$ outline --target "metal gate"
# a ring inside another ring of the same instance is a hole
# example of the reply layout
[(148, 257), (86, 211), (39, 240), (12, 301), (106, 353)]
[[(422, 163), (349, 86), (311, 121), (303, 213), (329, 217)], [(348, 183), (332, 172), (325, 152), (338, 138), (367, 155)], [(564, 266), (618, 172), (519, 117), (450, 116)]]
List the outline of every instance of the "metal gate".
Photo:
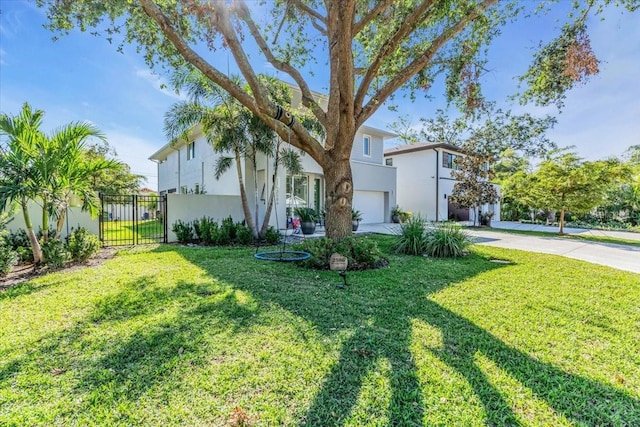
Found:
[(166, 214), (167, 210), (166, 195), (108, 195), (100, 194), (101, 203), (100, 222), (100, 239), (105, 246), (116, 246), (161, 243), (167, 243), (167, 233)]

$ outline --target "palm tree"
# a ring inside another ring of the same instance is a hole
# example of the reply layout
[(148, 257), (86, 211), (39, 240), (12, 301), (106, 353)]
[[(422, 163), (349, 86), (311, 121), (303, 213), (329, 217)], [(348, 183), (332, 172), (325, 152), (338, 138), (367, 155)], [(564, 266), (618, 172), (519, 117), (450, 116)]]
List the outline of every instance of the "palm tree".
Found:
[[(59, 239), (62, 231), (67, 210), (75, 197), (82, 201), (82, 210), (90, 212), (93, 217), (98, 213), (98, 197), (92, 182), (92, 178), (99, 173), (118, 170), (121, 166), (120, 162), (102, 157), (90, 156), (88, 143), (93, 137), (104, 141), (105, 137), (93, 124), (82, 122), (76, 122), (64, 126), (56, 131), (49, 137), (43, 140), (42, 151), (47, 154), (43, 156), (42, 167), (48, 171), (48, 185), (43, 196), (43, 212), (46, 204), (46, 213), (43, 218), (51, 216), (57, 219), (55, 239)], [(43, 232), (48, 229), (48, 224), (43, 224)], [(51, 170), (51, 165), (55, 165), (55, 169)]]
[(29, 104), (25, 103), (20, 114), (14, 117), (7, 114), (0, 115), (0, 135), (8, 137), (6, 144), (0, 144), (0, 210), (5, 210), (8, 204), (19, 203), (22, 209), (27, 233), (31, 246), (35, 264), (42, 262), (42, 251), (33, 227), (28, 208), (28, 201), (36, 199), (43, 185), (42, 176), (39, 172), (36, 163), (38, 156), (36, 147), (44, 137), (40, 129), (44, 113), (41, 109), (33, 111)]
[[(301, 170), (298, 152), (283, 147), (275, 132), (228, 94), (196, 71), (183, 70), (174, 75), (173, 83), (176, 88), (186, 90), (189, 100), (174, 104), (165, 116), (165, 131), (169, 140), (188, 139), (188, 133), (197, 125), (201, 125), (203, 133), (215, 151), (221, 154), (214, 167), (214, 174), (217, 180), (235, 164), (245, 221), (252, 229), (256, 239), (264, 234), (268, 226), (274, 199), (274, 192), (272, 187), (261, 228), (257, 223), (258, 205), (256, 173), (258, 153), (275, 158), (276, 167), (283, 166), (292, 173)], [(248, 160), (253, 168), (256, 222), (249, 205), (242, 167), (242, 159)], [(275, 96), (283, 97), (287, 91), (284, 87), (277, 88), (271, 81), (270, 88)], [(231, 156), (224, 155), (231, 152)]]
[(67, 212), (72, 200), (77, 197), (82, 200), (82, 209), (95, 215), (98, 209), (97, 196), (91, 183), (91, 177), (97, 173), (115, 168), (120, 164), (116, 161), (103, 158), (93, 158), (89, 156), (87, 143), (93, 138), (105, 140), (104, 136), (94, 125), (84, 122), (74, 122), (62, 127), (48, 135), (39, 130), (44, 112), (40, 110), (33, 112), (29, 104), (25, 103), (21, 113), (14, 118), (4, 113), (0, 118), (0, 133), (8, 137), (6, 147), (2, 147), (0, 161), (0, 208), (4, 209), (8, 203), (17, 202), (21, 205), (36, 264), (42, 261), (42, 251), (34, 231), (28, 208), (28, 202), (32, 200), (41, 203), (43, 240), (48, 240), (49, 220), (52, 217), (57, 219), (55, 238), (59, 239)]

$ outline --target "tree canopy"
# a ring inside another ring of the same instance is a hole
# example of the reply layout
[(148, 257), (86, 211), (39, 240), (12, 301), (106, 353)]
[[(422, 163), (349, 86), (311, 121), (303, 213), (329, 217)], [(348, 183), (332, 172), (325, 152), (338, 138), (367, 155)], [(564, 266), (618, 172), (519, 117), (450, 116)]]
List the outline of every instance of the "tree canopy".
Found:
[[(93, 191), (103, 194), (108, 194), (113, 195), (134, 193), (140, 190), (146, 179), (143, 175), (133, 173), (129, 165), (121, 162), (115, 162), (110, 169), (97, 171), (89, 178)], [(89, 161), (96, 161), (101, 160), (105, 161), (117, 159), (117, 151), (105, 141), (88, 145), (85, 156)]]
[(560, 235), (564, 232), (565, 212), (580, 213), (587, 212), (596, 207), (603, 202), (608, 191), (613, 184), (628, 180), (630, 172), (628, 168), (617, 159), (613, 159), (598, 161), (585, 161), (575, 153), (564, 150), (556, 150), (549, 155), (532, 173), (518, 172), (509, 183), (508, 192), (516, 192), (521, 200), (529, 206), (541, 209), (560, 212), (559, 227)]
[[(326, 182), (327, 234), (334, 239), (350, 234), (350, 214), (353, 195), (353, 184), (349, 160), (355, 132), (397, 91), (405, 90), (411, 95), (428, 92), (437, 78), (445, 79), (447, 98), (464, 110), (476, 109), (483, 104), (480, 79), (486, 59), (487, 48), (505, 23), (529, 11), (520, 1), (476, 0), (349, 0), (333, 1), (279, 0), (251, 7), (243, 0), (198, 1), (104, 0), (37, 0), (46, 7), (52, 29), (68, 33), (75, 27), (104, 35), (122, 47), (124, 43), (134, 43), (151, 66), (180, 67), (187, 63), (196, 68), (292, 144), (306, 152), (323, 168)], [(594, 72), (593, 67), (580, 67), (580, 61), (591, 58), (586, 31), (567, 31), (559, 35), (559, 42), (550, 49), (542, 48), (526, 78), (528, 97), (546, 103), (556, 101), (574, 83)], [(326, 139), (320, 139), (291, 117), (289, 113), (278, 115), (279, 107), (269, 96), (256, 71), (256, 64), (265, 61), (294, 81), (302, 92), (302, 103), (311, 110), (326, 132)], [(573, 2), (573, 12), (566, 20), (566, 28), (583, 28), (587, 13), (599, 13), (611, 0)], [(247, 91), (208, 59), (222, 49), (228, 50), (251, 91)], [(318, 104), (312, 93), (308, 78), (319, 68), (327, 69), (328, 102), (326, 109)], [(631, 11), (638, 7), (635, 0), (615, 1)]]

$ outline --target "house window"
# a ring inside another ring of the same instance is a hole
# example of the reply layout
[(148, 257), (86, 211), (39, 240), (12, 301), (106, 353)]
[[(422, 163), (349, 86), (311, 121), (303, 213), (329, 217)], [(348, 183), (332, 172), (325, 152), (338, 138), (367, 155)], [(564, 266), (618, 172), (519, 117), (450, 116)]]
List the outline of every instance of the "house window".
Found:
[(191, 159), (195, 158), (195, 141), (191, 141), (187, 146), (187, 160), (191, 160)]
[(181, 186), (180, 189), (180, 193), (183, 194), (187, 194), (188, 191), (187, 186)]
[(443, 160), (442, 165), (444, 168), (453, 169), (459, 169), (459, 167), (455, 161), (458, 156), (454, 154), (446, 152), (443, 152)]
[(363, 139), (363, 155), (369, 157), (371, 156), (371, 140), (370, 136), (364, 134)]
[(393, 158), (389, 158), (385, 159), (385, 164), (388, 166), (393, 166)]
[(194, 193), (196, 194), (200, 194), (200, 185), (196, 183), (194, 187)]

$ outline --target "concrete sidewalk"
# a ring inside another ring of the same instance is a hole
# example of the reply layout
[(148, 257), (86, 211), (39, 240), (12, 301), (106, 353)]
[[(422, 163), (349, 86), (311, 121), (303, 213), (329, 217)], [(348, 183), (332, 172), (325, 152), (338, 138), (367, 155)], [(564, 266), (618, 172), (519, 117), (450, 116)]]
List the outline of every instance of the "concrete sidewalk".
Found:
[[(467, 230), (477, 244), (542, 253), (558, 255), (607, 266), (622, 270), (640, 273), (640, 247), (636, 246), (574, 240), (557, 237), (542, 237), (503, 233), (496, 231), (484, 231), (480, 227), (476, 230)], [(358, 231), (385, 234), (398, 234), (400, 230), (400, 224), (361, 224)], [(608, 234), (592, 234), (595, 235), (616, 237), (635, 240), (638, 233), (618, 232), (604, 232)], [(526, 228), (509, 228), (511, 224), (516, 225), (536, 225), (502, 222), (496, 222), (496, 229), (528, 229)], [(596, 230), (570, 229), (574, 230), (580, 230), (585, 233), (600, 232)], [(565, 230), (573, 235), (580, 232)], [(547, 231), (536, 227), (536, 231)], [(554, 227), (550, 227), (554, 231), (558, 231)]]

